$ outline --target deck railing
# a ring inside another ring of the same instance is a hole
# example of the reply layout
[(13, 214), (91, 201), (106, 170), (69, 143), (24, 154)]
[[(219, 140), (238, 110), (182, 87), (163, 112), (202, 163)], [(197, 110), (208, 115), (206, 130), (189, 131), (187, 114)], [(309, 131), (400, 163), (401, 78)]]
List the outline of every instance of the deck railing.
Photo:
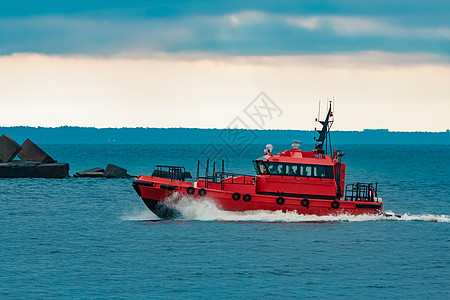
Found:
[[(235, 184), (254, 185), (256, 181), (255, 179), (256, 177), (257, 176), (244, 174), (225, 172), (215, 172), (210, 176), (201, 176), (196, 179), (200, 180), (204, 180), (205, 182), (205, 187), (208, 187), (208, 183), (219, 183), (221, 184), (221, 188), (223, 191), (225, 183), (226, 184)], [(239, 177), (239, 181), (235, 181), (238, 179), (235, 179)], [(248, 180), (251, 179), (251, 182)]]
[(186, 172), (184, 167), (175, 166), (157, 165), (155, 170), (153, 171), (152, 176), (171, 179), (176, 180), (185, 181), (187, 177), (188, 178), (192, 178), (190, 173)]
[(348, 201), (363, 201), (374, 202), (377, 197), (378, 193), (377, 194), (378, 183), (373, 184), (371, 183), (364, 183), (356, 182), (358, 183), (348, 184), (346, 185), (345, 196), (345, 200)]

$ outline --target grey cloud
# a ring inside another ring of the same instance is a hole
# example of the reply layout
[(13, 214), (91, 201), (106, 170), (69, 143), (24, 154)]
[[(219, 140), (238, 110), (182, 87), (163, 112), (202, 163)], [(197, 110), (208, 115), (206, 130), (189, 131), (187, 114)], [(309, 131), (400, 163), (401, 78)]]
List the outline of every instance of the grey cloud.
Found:
[(450, 55), (450, 26), (404, 25), (396, 19), (371, 17), (330, 15), (271, 14), (263, 11), (248, 10), (215, 16), (207, 15), (194, 15), (179, 17), (151, 18), (106, 18), (54, 16), (20, 17), (0, 18), (0, 54), (9, 54), (17, 52), (38, 52), (52, 54), (66, 54), (111, 55), (122, 52), (138, 51), (187, 52), (208, 52), (233, 55), (270, 55), (347, 52), (356, 51), (380, 51), (404, 53), (423, 52), (445, 55)]

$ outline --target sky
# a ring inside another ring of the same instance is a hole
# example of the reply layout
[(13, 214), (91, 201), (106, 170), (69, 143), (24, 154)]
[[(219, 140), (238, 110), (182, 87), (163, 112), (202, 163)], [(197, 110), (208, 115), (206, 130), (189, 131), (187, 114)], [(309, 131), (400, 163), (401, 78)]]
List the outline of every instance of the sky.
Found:
[(335, 117), (334, 130), (361, 130), (367, 128), (384, 128), (396, 131), (444, 131), (450, 128), (448, 113), (450, 107), (450, 1), (358, 1), (354, 0), (334, 1), (92, 1), (79, 0), (75, 3), (56, 1), (0, 1), (0, 126), (62, 126), (127, 127), (194, 127), (207, 128), (314, 129), (320, 100), (322, 116), (328, 100), (334, 99)]

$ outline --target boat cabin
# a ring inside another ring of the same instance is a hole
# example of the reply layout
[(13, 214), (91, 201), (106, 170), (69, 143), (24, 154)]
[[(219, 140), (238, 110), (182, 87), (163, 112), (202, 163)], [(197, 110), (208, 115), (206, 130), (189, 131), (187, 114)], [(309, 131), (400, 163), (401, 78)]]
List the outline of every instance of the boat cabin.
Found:
[(300, 150), (298, 142), (295, 142), (291, 150), (287, 150), (272, 156), (272, 145), (267, 145), (265, 151), (266, 155), (254, 161), (254, 166), (257, 174), (256, 189), (257, 193), (273, 195), (287, 195), (305, 198), (328, 199), (335, 199), (338, 194), (340, 199), (340, 186), (344, 186), (345, 170), (345, 165), (341, 163), (339, 159), (333, 158), (318, 151), (305, 152)]

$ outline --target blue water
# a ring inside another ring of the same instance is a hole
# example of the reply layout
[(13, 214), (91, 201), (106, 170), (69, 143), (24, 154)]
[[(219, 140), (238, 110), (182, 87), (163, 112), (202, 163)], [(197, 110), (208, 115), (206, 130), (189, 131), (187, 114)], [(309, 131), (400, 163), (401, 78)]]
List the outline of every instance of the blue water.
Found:
[[(148, 211), (131, 186), (132, 179), (73, 178), (61, 179), (0, 179), (0, 298), (138, 298), (152, 299), (243, 298), (416, 298), (448, 299), (450, 295), (450, 168), (449, 160), (450, 146), (401, 146), (342, 145), (336, 147), (347, 153), (343, 160), (347, 165), (347, 181), (378, 181), (385, 209), (402, 215), (402, 218), (336, 216), (323, 218), (275, 212), (232, 213), (222, 211), (209, 202), (183, 203), (184, 220), (160, 221)], [(195, 174), (197, 159), (206, 145), (40, 145), (58, 161), (70, 163), (71, 173), (111, 163), (124, 167), (132, 175), (149, 174), (155, 164), (180, 164)], [(251, 161), (262, 154), (263, 145), (251, 145), (240, 155), (233, 155), (226, 168), (235, 172), (251, 173), (253, 169)], [(275, 145), (275, 151), (281, 151), (290, 145)]]

